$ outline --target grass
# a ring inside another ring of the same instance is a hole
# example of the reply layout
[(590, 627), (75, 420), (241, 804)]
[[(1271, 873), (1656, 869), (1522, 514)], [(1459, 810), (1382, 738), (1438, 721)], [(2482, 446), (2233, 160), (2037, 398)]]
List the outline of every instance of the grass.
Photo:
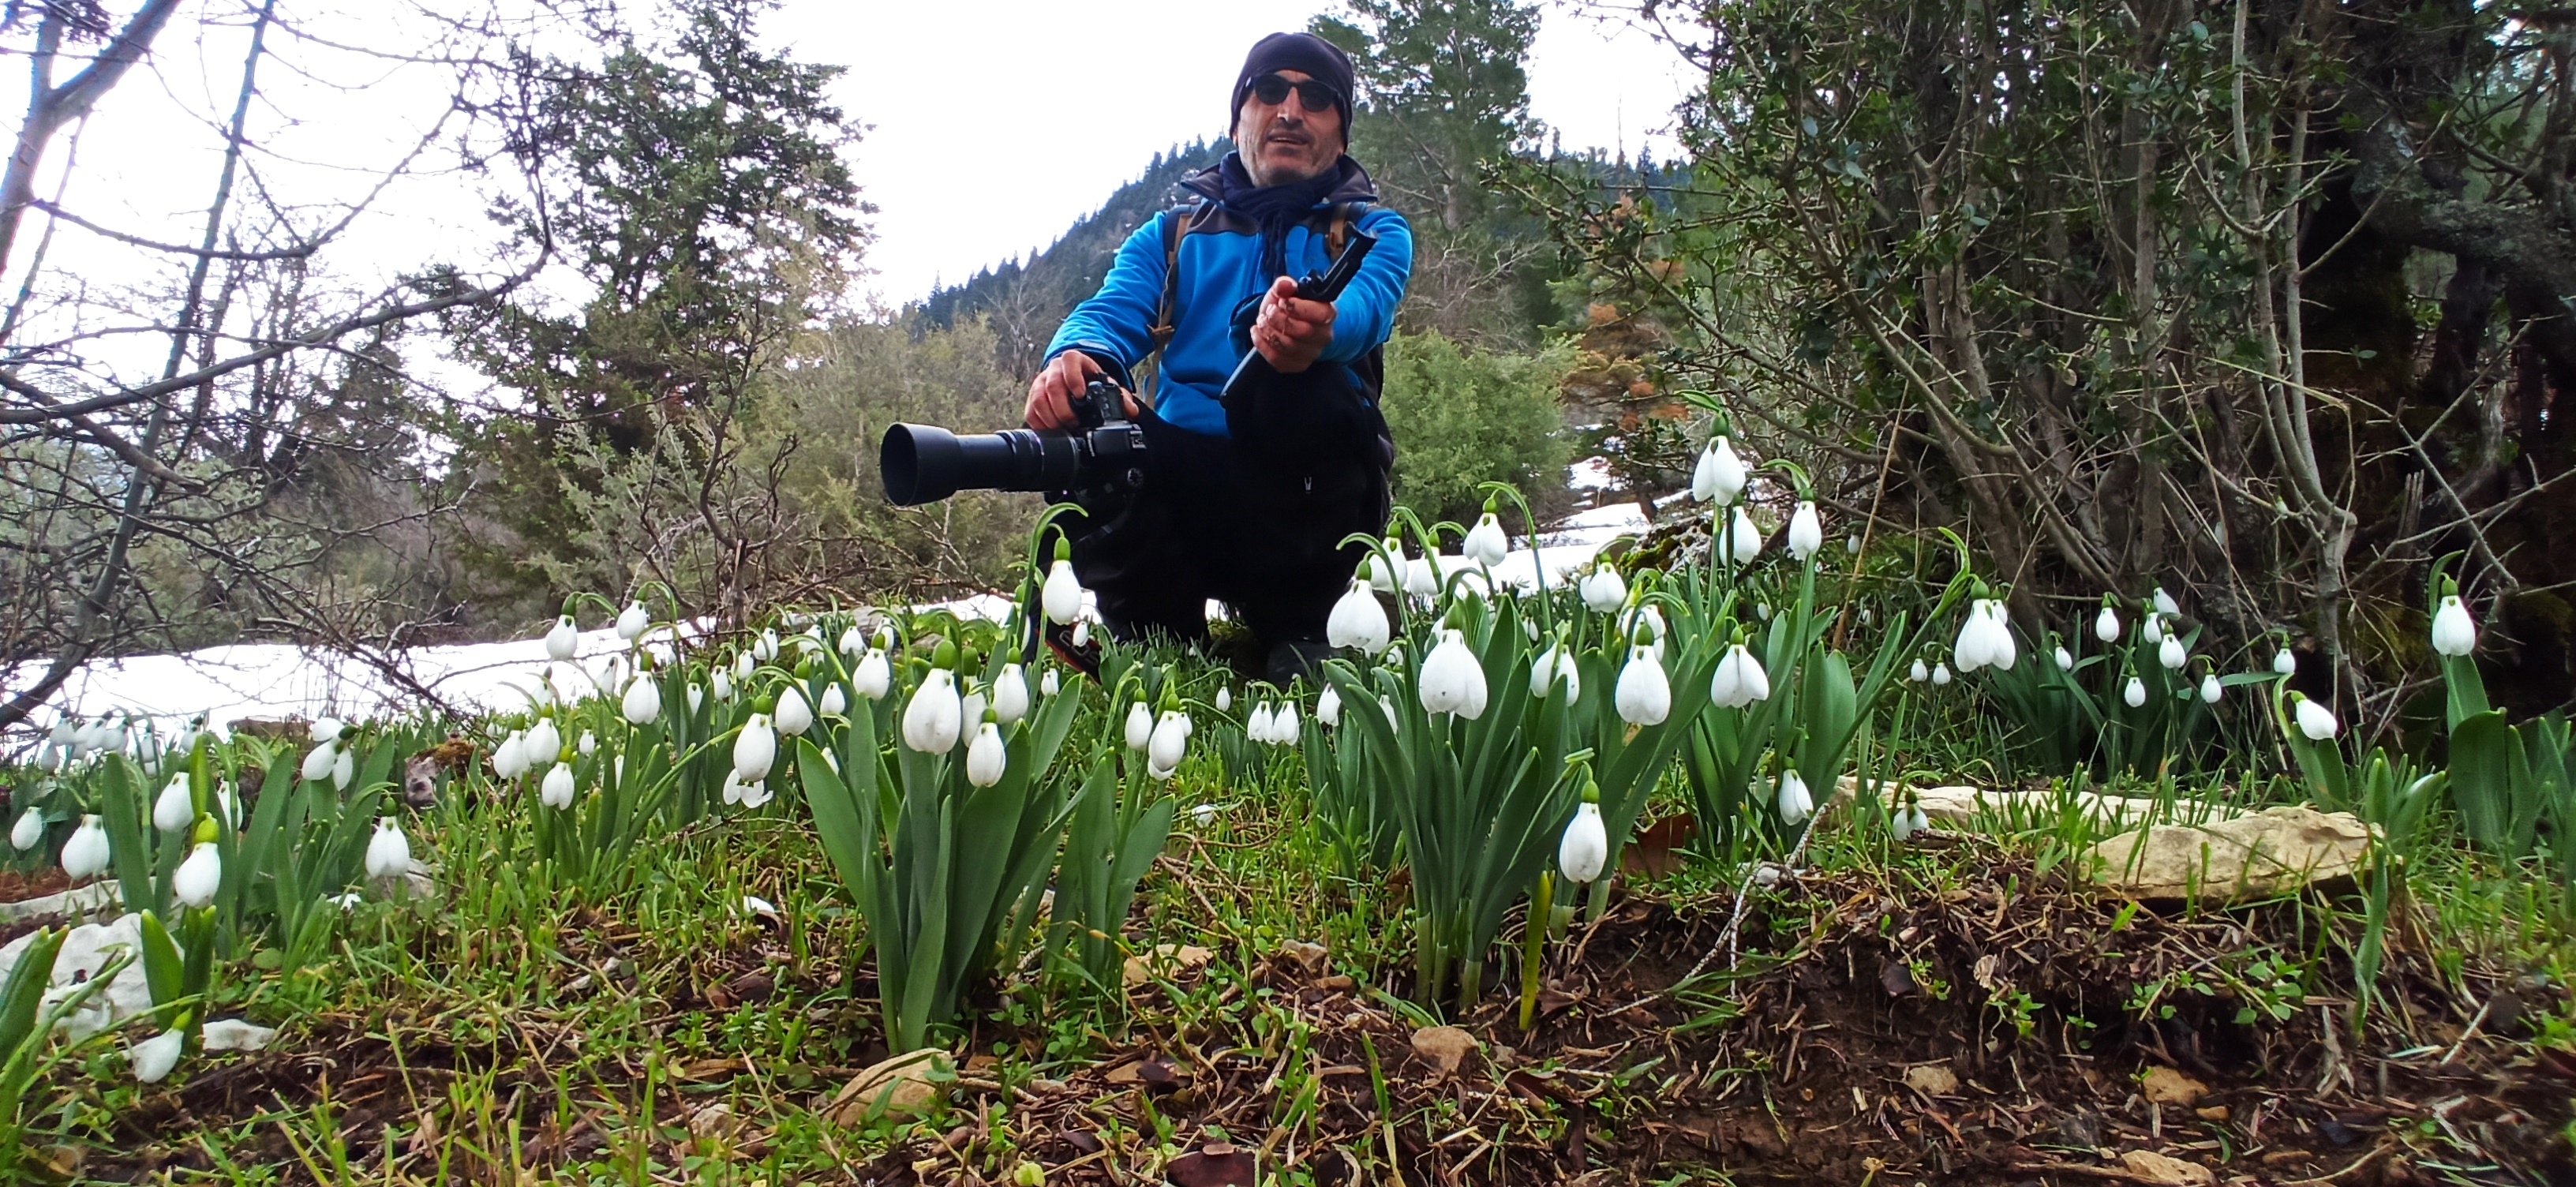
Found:
[[(284, 1029), (268, 1053), (193, 1060), (164, 1086), (136, 1086), (110, 1039), (40, 1086), (28, 1142), (51, 1153), (56, 1178), (183, 1183), (748, 1183), (904, 1181), (1081, 1181), (1082, 1167), (1175, 1168), (1223, 1143), (1254, 1151), (1277, 1183), (1384, 1182), (1390, 1163), (1493, 1182), (1531, 1165), (1594, 1165), (1661, 1182), (1726, 1181), (1720, 1164), (1773, 1157), (1755, 1130), (1682, 1155), (1668, 1131), (1690, 1116), (1796, 1118), (1822, 1106), (1796, 1095), (1815, 1057), (1792, 1005), (1805, 970), (1849, 968), (1863, 1005), (1902, 998), (1930, 1031), (1884, 1042), (2030, 1083), (2028, 1060), (2133, 1058), (2183, 1031), (2267, 1050), (2328, 1013), (2344, 1028), (2360, 902), (2317, 894), (2246, 908), (2138, 913), (2071, 895), (2065, 881), (2097, 828), (2073, 809), (1986, 821), (1991, 837), (1901, 845), (1848, 809), (1806, 845), (1803, 876), (1764, 885), (1746, 870), (1698, 860), (1629, 887), (1609, 917), (1548, 946), (1540, 1027), (1517, 1030), (1517, 910), (1478, 1010), (1458, 1019), (1487, 1045), (1478, 1086), (1426, 1072), (1409, 1035), (1443, 1019), (1409, 1000), (1412, 936), (1402, 873), (1346, 869), (1314, 811), (1295, 749), (1238, 746), (1207, 718), (1170, 792), (1184, 808), (1122, 939), (1134, 952), (1193, 945), (1214, 953), (1204, 968), (1159, 973), (1134, 989), (1086, 984), (1075, 965), (1032, 958), (972, 998), (964, 1022), (933, 1037), (963, 1059), (953, 1088), (926, 1116), (832, 1117), (835, 1089), (886, 1051), (864, 929), (794, 801), (645, 838), (620, 889), (588, 892), (555, 885), (535, 856), (533, 795), (470, 779), (412, 827), (414, 851), (437, 869), (435, 895), (369, 900), (346, 915), (322, 959), (282, 977), (258, 951), (230, 954), (211, 1017), (246, 1016)], [(2566, 903), (2548, 881), (2459, 844), (2445, 812), (2409, 872), (2391, 1002), (2355, 1057), (2471, 1043), (2456, 1003), (2492, 1003), (2504, 978), (2524, 978), (2508, 1050), (2576, 1050)], [(2080, 901), (2048, 960), (2101, 959), (2139, 945), (2137, 978), (2082, 991), (1990, 975), (1925, 936)], [(2007, 782), (2018, 770), (1995, 725), (1959, 689), (1935, 698), (1900, 758), (1912, 781)], [(2206, 800), (2252, 807), (2286, 797), (2288, 784), (2243, 773), (2111, 782), (2101, 790), (2156, 800), (2159, 820)], [(1942, 1140), (1921, 1103), (1852, 1080), (1825, 1094), (1916, 1143)], [(2488, 1146), (2432, 1117), (2385, 1137), (2428, 1160), (2469, 1159)], [(2233, 1157), (2261, 1143), (2223, 1122), (2176, 1120)], [(1170, 1092), (1119, 1074), (1166, 1061), (1186, 1085)], [(1649, 816), (1682, 811), (1684, 788), (1665, 778)], [(1938, 1177), (1891, 1145), (1881, 1164)], [(2060, 1096), (2089, 1090), (2070, 1072), (2045, 1082)], [(1300, 968), (1308, 943), (1324, 949), (1322, 968)]]

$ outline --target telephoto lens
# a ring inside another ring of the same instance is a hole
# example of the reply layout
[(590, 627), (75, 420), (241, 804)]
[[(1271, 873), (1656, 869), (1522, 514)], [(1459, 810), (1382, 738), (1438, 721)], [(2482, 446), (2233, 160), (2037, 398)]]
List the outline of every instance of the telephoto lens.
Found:
[(1076, 438), (1021, 429), (985, 434), (958, 435), (936, 426), (899, 423), (888, 429), (880, 444), (881, 475), (888, 500), (898, 505), (910, 506), (944, 500), (963, 488), (1027, 492), (1062, 490), (1074, 487), (1080, 465)]

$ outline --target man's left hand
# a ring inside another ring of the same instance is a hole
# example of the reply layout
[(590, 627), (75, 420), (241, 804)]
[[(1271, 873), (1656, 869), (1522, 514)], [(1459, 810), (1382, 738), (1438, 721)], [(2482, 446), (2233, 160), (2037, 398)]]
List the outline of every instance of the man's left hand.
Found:
[(1296, 297), (1297, 284), (1291, 277), (1279, 277), (1267, 292), (1251, 333), (1253, 344), (1273, 369), (1284, 374), (1300, 374), (1320, 359), (1332, 340), (1335, 311), (1333, 304)]

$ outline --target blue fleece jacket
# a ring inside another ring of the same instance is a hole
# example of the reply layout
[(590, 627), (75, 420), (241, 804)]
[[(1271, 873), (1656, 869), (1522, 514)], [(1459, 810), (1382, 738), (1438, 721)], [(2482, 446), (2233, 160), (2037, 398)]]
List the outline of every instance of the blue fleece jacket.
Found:
[[(1231, 330), (1235, 312), (1266, 290), (1275, 277), (1259, 276), (1260, 243), (1250, 221), (1219, 207), (1211, 220), (1181, 239), (1174, 335), (1164, 352), (1157, 392), (1150, 393), (1158, 416), (1178, 428), (1214, 436), (1228, 436), (1226, 416), (1217, 396), (1242, 357), (1242, 343)], [(1189, 216), (1188, 207), (1152, 217), (1122, 244), (1100, 291), (1074, 309), (1055, 333), (1047, 358), (1078, 349), (1098, 360), (1124, 385), (1134, 387), (1129, 374), (1154, 352), (1151, 331), (1165, 286), (1166, 219)], [(1320, 365), (1353, 363), (1386, 341), (1409, 279), (1412, 251), (1409, 228), (1400, 214), (1371, 204), (1353, 224), (1378, 242), (1336, 304), (1333, 338)], [(1330, 265), (1324, 218), (1333, 203), (1375, 199), (1365, 172), (1353, 169), (1354, 177), (1317, 206), (1317, 217), (1288, 231), (1285, 259), (1295, 277), (1321, 271)], [(1183, 189), (1213, 200), (1218, 192), (1213, 168), (1184, 181)]]

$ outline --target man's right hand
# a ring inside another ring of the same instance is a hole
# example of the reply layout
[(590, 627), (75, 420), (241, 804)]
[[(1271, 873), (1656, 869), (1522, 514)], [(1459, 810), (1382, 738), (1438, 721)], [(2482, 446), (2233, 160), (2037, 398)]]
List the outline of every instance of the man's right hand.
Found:
[[(1048, 362), (1031, 380), (1024, 417), (1027, 427), (1042, 431), (1070, 430), (1078, 426), (1072, 411), (1072, 401), (1083, 393), (1089, 381), (1106, 373), (1098, 362), (1079, 350), (1068, 350)], [(1131, 418), (1141, 415), (1141, 406), (1132, 393), (1122, 392), (1123, 402), (1127, 415)]]

